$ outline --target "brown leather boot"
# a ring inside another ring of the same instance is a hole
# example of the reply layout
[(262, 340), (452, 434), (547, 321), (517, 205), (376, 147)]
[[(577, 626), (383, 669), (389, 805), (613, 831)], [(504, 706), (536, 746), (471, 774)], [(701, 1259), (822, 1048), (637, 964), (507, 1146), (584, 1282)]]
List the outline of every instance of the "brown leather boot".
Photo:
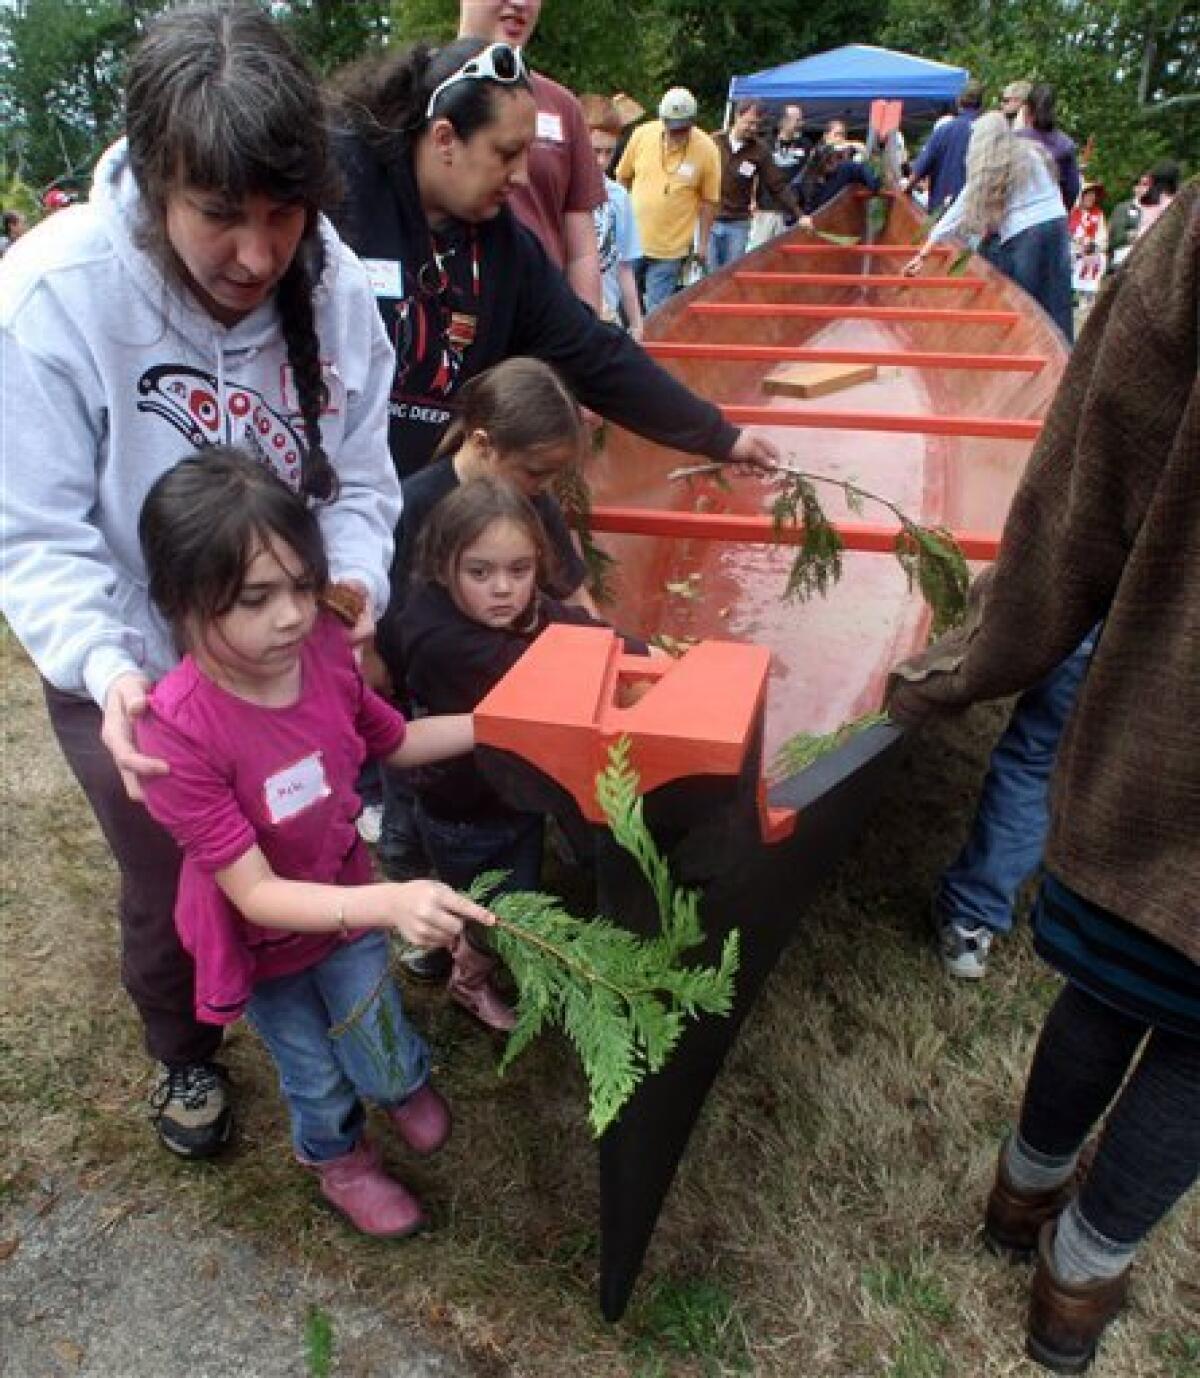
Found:
[(1124, 1306), (1128, 1291), (1130, 1268), (1113, 1278), (1078, 1284), (1069, 1284), (1060, 1280), (1054, 1272), (1052, 1260), (1056, 1222), (1046, 1222), (1039, 1236), (1037, 1267), (1033, 1279), (1027, 1328), (1026, 1352), (1034, 1361), (1056, 1373), (1072, 1375), (1082, 1373), (1092, 1364), (1102, 1332)]
[(1073, 1174), (1066, 1182), (1044, 1191), (1028, 1193), (1019, 1191), (1010, 1181), (1005, 1170), (1006, 1143), (1000, 1150), (995, 1179), (986, 1204), (983, 1231), (984, 1242), (991, 1251), (1019, 1262), (1028, 1262), (1037, 1250), (1040, 1231), (1047, 1222), (1055, 1220), (1077, 1192), (1090, 1167), (1095, 1151), (1095, 1141), (1090, 1141), (1081, 1151)]

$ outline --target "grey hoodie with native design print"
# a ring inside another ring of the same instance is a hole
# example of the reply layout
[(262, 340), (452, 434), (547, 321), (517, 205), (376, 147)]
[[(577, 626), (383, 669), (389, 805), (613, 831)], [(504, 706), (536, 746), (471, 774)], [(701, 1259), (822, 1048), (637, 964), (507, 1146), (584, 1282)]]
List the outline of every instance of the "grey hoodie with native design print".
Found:
[[(54, 215), (12, 247), (0, 268), (0, 442), (3, 446), (2, 599), (10, 625), (45, 677), (65, 692), (88, 695), (101, 705), (115, 677), (134, 670), (156, 680), (177, 661), (170, 631), (150, 605), (136, 527), (143, 500), (154, 479), (198, 446), (218, 442), (245, 446), (293, 486), (297, 485), (303, 424), (275, 302), (272, 297), (232, 327), (224, 327), (175, 283), (135, 238), (142, 205), (121, 140), (99, 162), (89, 202)], [(401, 498), (387, 443), (387, 398), (395, 363), (364, 270), (328, 224), (321, 222), (324, 267), (314, 295), (314, 314), (328, 399), (320, 420), (324, 444), (340, 480), (340, 496), (319, 514), (334, 577), (362, 580), (380, 612), (387, 599), (387, 574)]]

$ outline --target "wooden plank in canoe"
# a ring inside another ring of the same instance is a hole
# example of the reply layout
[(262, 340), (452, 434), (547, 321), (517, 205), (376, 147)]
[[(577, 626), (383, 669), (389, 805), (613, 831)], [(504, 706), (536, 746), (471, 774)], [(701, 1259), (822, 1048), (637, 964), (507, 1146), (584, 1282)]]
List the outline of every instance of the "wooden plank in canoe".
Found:
[(782, 365), (769, 372), (763, 379), (763, 390), (771, 394), (804, 398), (824, 396), (875, 379), (878, 371), (875, 365), (839, 363), (795, 363)]

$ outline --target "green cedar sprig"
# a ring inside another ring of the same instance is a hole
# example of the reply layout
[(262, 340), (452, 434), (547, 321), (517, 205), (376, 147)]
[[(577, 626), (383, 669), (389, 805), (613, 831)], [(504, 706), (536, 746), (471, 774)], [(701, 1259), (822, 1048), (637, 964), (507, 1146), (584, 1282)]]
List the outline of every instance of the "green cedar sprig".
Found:
[(822, 734), (798, 733), (786, 740), (778, 749), (770, 767), (770, 778), (775, 781), (800, 773), (826, 754), (840, 747), (863, 731), (888, 720), (886, 713), (872, 712), (846, 722), (830, 733)]
[(831, 586), (840, 580), (843, 568), (842, 556), (844, 545), (841, 535), (828, 520), (809, 475), (794, 473), (781, 479), (778, 493), (772, 506), (772, 516), (776, 531), (790, 525), (802, 530), (802, 543), (790, 568), (784, 592), (786, 600), (806, 601), (815, 594), (825, 596)]
[(970, 581), (967, 563), (951, 532), (941, 527), (925, 527), (904, 519), (892, 550), (908, 578), (910, 589), (917, 586), (932, 612), (931, 636), (936, 638), (960, 623), (965, 615)]
[[(802, 540), (789, 572), (784, 597), (804, 602), (815, 594), (824, 596), (841, 575), (844, 543), (822, 508), (814, 484), (828, 484), (840, 489), (850, 511), (860, 516), (867, 501), (887, 507), (900, 526), (892, 550), (912, 586), (919, 590), (932, 611), (932, 634), (937, 636), (960, 622), (965, 614), (970, 577), (966, 561), (950, 530), (915, 523), (895, 502), (853, 482), (765, 461), (754, 461), (752, 467), (772, 477), (779, 488), (771, 509), (776, 528), (793, 525), (802, 531)], [(725, 463), (719, 462), (676, 469), (668, 477), (687, 481), (725, 469)]]
[(718, 967), (684, 966), (682, 956), (702, 941), (697, 892), (675, 888), (670, 872), (645, 823), (627, 739), (611, 748), (609, 764), (597, 779), (597, 795), (617, 842), (633, 856), (654, 893), (662, 924), (659, 936), (646, 940), (600, 917), (584, 922), (569, 915), (554, 896), (530, 892), (494, 895), (503, 874), (492, 872), (475, 879), (470, 896), (488, 905), (497, 920), (492, 939), (518, 985), (517, 1024), (510, 1037), (500, 1067), (504, 1071), (546, 1027), (559, 1026), (577, 1050), (589, 1085), (589, 1123), (597, 1136), (611, 1124), (646, 1074), (661, 1069), (681, 1037), (686, 1019), (700, 1013), (729, 1014), (739, 956), (737, 931), (726, 937)]
[[(489, 932), (518, 985), (517, 1024), (510, 1036), (499, 1068), (502, 1072), (549, 1026), (560, 1027), (577, 1050), (589, 1085), (589, 1121), (597, 1137), (611, 1124), (646, 1074), (660, 1070), (679, 1041), (687, 1019), (701, 1013), (729, 1014), (739, 959), (738, 931), (726, 936), (718, 967), (684, 965), (683, 956), (703, 941), (698, 892), (677, 887), (644, 821), (639, 778), (632, 766), (628, 738), (610, 747), (608, 767), (597, 777), (597, 795), (616, 841), (633, 856), (654, 894), (662, 928), (656, 938), (644, 939), (600, 917), (582, 922), (565, 911), (557, 897), (536, 892), (494, 893), (506, 874), (495, 870), (478, 876), (467, 893), (490, 908), (498, 922)], [(390, 1004), (379, 998), (390, 975), (385, 971), (376, 987), (330, 1030), (332, 1038), (355, 1037), (386, 1074), (395, 1070), (402, 1052)]]

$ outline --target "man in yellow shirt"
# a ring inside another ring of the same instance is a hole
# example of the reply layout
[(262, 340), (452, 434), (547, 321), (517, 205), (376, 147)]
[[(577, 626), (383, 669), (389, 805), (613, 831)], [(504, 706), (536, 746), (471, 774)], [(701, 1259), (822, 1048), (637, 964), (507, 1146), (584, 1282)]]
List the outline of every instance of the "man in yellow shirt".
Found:
[(617, 180), (630, 191), (645, 261), (645, 312), (652, 312), (676, 291), (685, 259), (699, 246), (706, 246), (720, 194), (720, 155), (712, 139), (694, 126), (698, 109), (694, 95), (683, 87), (668, 89), (659, 105), (659, 119), (635, 129), (617, 167)]

